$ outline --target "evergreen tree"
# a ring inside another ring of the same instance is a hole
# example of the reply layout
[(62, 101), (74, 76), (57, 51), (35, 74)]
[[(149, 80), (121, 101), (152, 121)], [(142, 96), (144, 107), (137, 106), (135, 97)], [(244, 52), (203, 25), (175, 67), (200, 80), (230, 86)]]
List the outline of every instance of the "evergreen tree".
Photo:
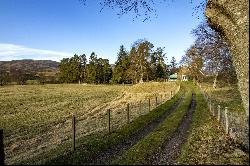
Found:
[(59, 68), (60, 72), (60, 76), (59, 77), (61, 82), (64, 82), (69, 83), (70, 81), (70, 77), (69, 79), (70, 75), (69, 77), (70, 67), (69, 58), (64, 58), (60, 61)]
[(83, 54), (79, 56), (80, 60), (80, 67), (81, 65), (80, 69), (81, 67), (80, 72), (80, 81), (85, 82), (87, 81), (87, 59), (85, 54)]
[(111, 78), (112, 70), (110, 65), (108, 59), (104, 59), (100, 58), (98, 59), (97, 70), (97, 82), (100, 83), (109, 83), (109, 81)]
[(173, 74), (177, 72), (177, 65), (175, 57), (173, 56), (170, 62), (170, 74)]
[(69, 83), (73, 83), (79, 81), (81, 77), (80, 78), (81, 73), (80, 69), (81, 69), (80, 59), (78, 55), (75, 54), (73, 57), (69, 58), (63, 58), (60, 63), (59, 65), (60, 75), (60, 80), (63, 82)]
[(139, 76), (138, 75), (138, 69), (137, 67), (138, 61), (136, 49), (135, 47), (132, 47), (129, 54), (129, 58), (130, 64), (127, 71), (126, 72), (128, 77), (127, 77), (129, 82), (134, 84), (138, 83)]
[(92, 52), (89, 59), (89, 64), (87, 66), (87, 82), (90, 83), (97, 83), (97, 62), (98, 64), (97, 59), (97, 55), (93, 52)]
[(117, 60), (115, 63), (114, 71), (113, 73), (112, 82), (117, 83), (126, 83), (130, 82), (128, 80), (128, 73), (127, 71), (130, 64), (129, 59), (129, 58), (128, 54), (123, 45), (121, 45), (120, 48), (118, 55)]
[(70, 73), (69, 71), (70, 78), (70, 82), (79, 82), (81, 77), (80, 78), (81, 74), (81, 67), (80, 60), (79, 56), (75, 54), (71, 59), (70, 57)]
[(151, 78), (154, 80), (162, 80), (166, 78), (167, 72), (167, 65), (165, 63), (165, 57), (166, 59), (165, 55), (167, 54), (163, 53), (165, 48), (158, 47), (151, 55), (151, 59), (150, 63), (151, 63), (150, 67), (151, 67), (152, 74)]

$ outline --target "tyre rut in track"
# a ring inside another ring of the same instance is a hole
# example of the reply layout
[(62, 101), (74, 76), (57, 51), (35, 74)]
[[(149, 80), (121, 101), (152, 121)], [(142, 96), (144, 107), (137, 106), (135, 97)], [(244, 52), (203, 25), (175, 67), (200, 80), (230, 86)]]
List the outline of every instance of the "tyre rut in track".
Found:
[(175, 162), (179, 154), (180, 154), (182, 145), (186, 142), (188, 134), (188, 130), (191, 124), (192, 120), (192, 116), (196, 106), (195, 93), (192, 93), (192, 100), (186, 113), (180, 124), (177, 129), (171, 136), (168, 140), (165, 141), (163, 145), (158, 152), (154, 155), (152, 157), (150, 160), (150, 164), (153, 165), (171, 165), (175, 164)]
[(113, 146), (103, 152), (102, 152), (96, 156), (92, 156), (92, 158), (88, 160), (86, 164), (94, 165), (98, 165), (111, 164), (109, 163), (113, 160), (112, 159), (116, 158), (122, 154), (122, 153), (130, 148), (134, 145), (140, 140), (144, 138), (146, 136), (161, 124), (166, 118), (168, 116), (174, 111), (175, 111), (178, 106), (182, 103), (184, 97), (182, 96), (177, 100), (179, 101), (174, 104), (167, 110), (164, 113), (164, 114), (157, 118), (152, 121), (145, 126), (137, 132), (131, 136), (120, 143)]

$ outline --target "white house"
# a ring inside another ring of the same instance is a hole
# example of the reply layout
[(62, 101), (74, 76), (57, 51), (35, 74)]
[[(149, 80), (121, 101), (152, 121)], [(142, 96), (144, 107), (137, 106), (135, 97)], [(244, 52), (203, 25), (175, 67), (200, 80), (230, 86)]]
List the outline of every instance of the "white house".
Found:
[(188, 76), (183, 74), (182, 73), (181, 80), (182, 81), (188, 81)]

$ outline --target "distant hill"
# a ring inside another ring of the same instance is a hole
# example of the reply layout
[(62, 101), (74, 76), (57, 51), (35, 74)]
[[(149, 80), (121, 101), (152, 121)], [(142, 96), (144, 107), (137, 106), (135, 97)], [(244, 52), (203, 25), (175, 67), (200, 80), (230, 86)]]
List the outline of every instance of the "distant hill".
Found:
[(42, 72), (49, 71), (54, 72), (58, 71), (59, 62), (54, 61), (50, 60), (39, 60), (23, 59), (25, 60), (20, 60), (4, 61), (0, 61), (0, 68), (8, 71), (13, 70), (22, 70), (32, 72)]

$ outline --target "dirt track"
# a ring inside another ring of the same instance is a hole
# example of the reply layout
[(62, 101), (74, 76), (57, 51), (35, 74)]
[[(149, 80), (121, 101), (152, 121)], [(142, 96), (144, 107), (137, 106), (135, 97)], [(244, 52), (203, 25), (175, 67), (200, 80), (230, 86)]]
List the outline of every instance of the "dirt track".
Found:
[(158, 152), (150, 159), (151, 163), (149, 164), (154, 165), (171, 165), (175, 164), (175, 160), (176, 160), (181, 151), (181, 147), (186, 140), (188, 135), (188, 130), (192, 121), (192, 116), (196, 106), (195, 94), (193, 92), (192, 96), (192, 100), (190, 104), (186, 114), (182, 120), (182, 121), (179, 127), (178, 128), (169, 139), (165, 141), (165, 142)]
[(96, 165), (111, 164), (109, 163), (113, 160), (112, 159), (119, 157), (122, 153), (130, 148), (134, 145), (140, 140), (142, 139), (160, 125), (166, 118), (169, 115), (181, 104), (183, 100), (183, 95), (178, 101), (178, 102), (173, 105), (167, 110), (165, 112), (163, 115), (149, 123), (149, 124), (145, 126), (135, 134), (130, 137), (122, 142), (111, 147), (107, 150), (88, 160), (86, 164)]

